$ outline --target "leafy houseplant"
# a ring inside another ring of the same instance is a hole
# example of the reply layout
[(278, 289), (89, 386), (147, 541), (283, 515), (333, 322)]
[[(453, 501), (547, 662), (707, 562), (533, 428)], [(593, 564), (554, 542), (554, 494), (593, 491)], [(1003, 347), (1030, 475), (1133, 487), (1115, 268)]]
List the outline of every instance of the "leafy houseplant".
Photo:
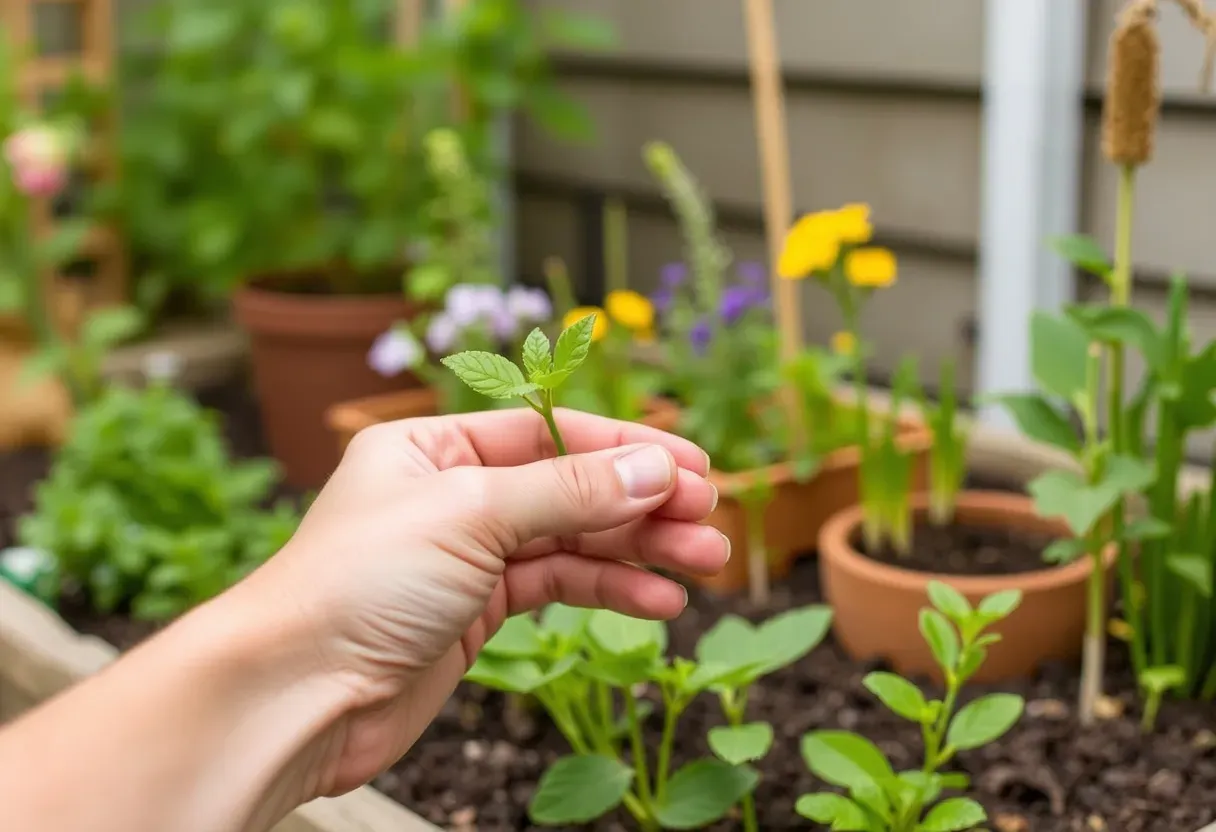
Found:
[[(748, 764), (765, 756), (774, 736), (767, 723), (744, 721), (748, 687), (759, 678), (804, 657), (826, 634), (832, 613), (824, 607), (809, 607), (784, 613), (758, 626), (727, 616), (699, 640), (695, 660), (666, 658), (667, 634), (662, 623), (637, 620), (607, 611), (593, 612), (555, 605), (545, 609), (538, 622), (528, 615), (509, 619), (485, 647), (466, 677), (473, 682), (508, 693), (536, 697), (569, 742), (574, 755), (561, 758), (544, 774), (528, 809), (534, 822), (545, 825), (586, 824), (623, 805), (642, 829), (699, 829), (720, 819), (742, 800), (744, 829), (758, 830), (750, 795), (760, 777)], [(672, 746), (681, 714), (704, 691), (718, 694), (728, 724), (711, 729), (707, 740), (716, 757), (696, 760), (671, 771)], [(642, 729), (651, 707), (635, 690), (641, 684), (656, 685), (663, 703), (663, 726), (657, 750), (647, 748)]]
[(933, 607), (921, 610), (920, 631), (938, 661), (945, 679), (945, 697), (929, 701), (915, 685), (892, 673), (876, 672), (866, 675), (864, 685), (895, 714), (921, 726), (924, 739), (924, 762), (921, 769), (896, 773), (883, 753), (865, 738), (845, 731), (815, 731), (804, 736), (802, 750), (810, 770), (825, 782), (844, 789), (845, 795), (827, 792), (802, 796), (796, 807), (799, 814), (837, 830), (860, 832), (959, 832), (974, 829), (986, 821), (986, 813), (978, 803), (966, 797), (940, 798), (944, 790), (965, 790), (969, 782), (964, 775), (941, 772), (958, 752), (978, 748), (997, 740), (1018, 721), (1024, 706), (1020, 697), (1010, 694), (989, 694), (958, 708), (959, 692), (985, 661), (987, 648), (1000, 637), (983, 631), (1015, 610), (1021, 598), (1016, 590), (987, 597), (974, 609), (965, 598), (944, 583), (929, 583), (929, 596)]
[(297, 526), (296, 511), (285, 505), (267, 513), (261, 507), (277, 478), (276, 466), (267, 460), (233, 464), (225, 448), (215, 416), (171, 388), (156, 383), (143, 391), (109, 388), (77, 414), (69, 442), (58, 452), (50, 476), (36, 487), (34, 512), (20, 520), (18, 536), (24, 546), (50, 555), (57, 564), (58, 578), (65, 589), (80, 587), (96, 609), (106, 612), (129, 606), (135, 617), (158, 620), (170, 618), (228, 588), (284, 545)]

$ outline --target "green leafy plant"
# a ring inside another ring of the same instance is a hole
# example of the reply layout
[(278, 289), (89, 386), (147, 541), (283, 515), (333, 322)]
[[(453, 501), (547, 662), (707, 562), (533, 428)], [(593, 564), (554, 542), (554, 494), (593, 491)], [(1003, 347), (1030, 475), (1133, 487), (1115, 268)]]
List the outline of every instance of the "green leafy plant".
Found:
[[(575, 753), (557, 760), (541, 779), (528, 811), (537, 824), (565, 826), (588, 823), (623, 805), (643, 830), (698, 829), (719, 820), (743, 800), (745, 829), (757, 830), (754, 807), (748, 799), (760, 776), (748, 763), (764, 757), (772, 743), (772, 726), (744, 719), (748, 688), (759, 678), (802, 658), (822, 640), (830, 624), (831, 610), (816, 606), (790, 611), (757, 626), (732, 616), (724, 619), (699, 640), (695, 660), (668, 657), (665, 625), (604, 611), (593, 612), (553, 604), (537, 620), (525, 615), (509, 619), (485, 647), (468, 674), (468, 680), (506, 693), (532, 696), (545, 708)], [(707, 739), (716, 757), (694, 760), (672, 771), (672, 751), (680, 717), (696, 697), (705, 691), (718, 694), (728, 724), (711, 730)], [(657, 751), (647, 747), (642, 728), (653, 707), (636, 692), (640, 684), (655, 685), (662, 699), (662, 729)]]
[(929, 520), (938, 525), (946, 525), (953, 520), (956, 501), (966, 474), (966, 456), (967, 428), (958, 414), (953, 362), (943, 361), (937, 402), (931, 402), (927, 396), (922, 397), (922, 411), (932, 432), (933, 440), (929, 458)]
[(919, 389), (915, 359), (909, 356), (899, 365), (893, 378), (890, 415), (877, 424), (874, 432), (868, 434), (862, 450), (859, 474), (861, 503), (863, 508), (863, 537), (869, 553), (878, 554), (888, 542), (898, 557), (910, 554), (912, 545), (913, 520), (910, 500), (912, 488), (913, 460), (911, 454), (899, 443), (900, 429), (898, 415), (905, 401), (916, 396)]
[(590, 350), (596, 316), (588, 315), (562, 331), (555, 344), (538, 328), (533, 330), (524, 342), (522, 353), (522, 368), (503, 356), (485, 351), (467, 351), (444, 357), (442, 361), (458, 378), (475, 391), (492, 399), (504, 400), (519, 399), (545, 418), (559, 455), (566, 455), (566, 446), (554, 418), (555, 392), (586, 360)]
[(924, 763), (920, 769), (896, 773), (883, 753), (873, 743), (854, 733), (833, 730), (809, 732), (803, 739), (802, 753), (811, 771), (823, 781), (845, 790), (845, 794), (824, 792), (802, 796), (795, 807), (800, 815), (843, 832), (959, 832), (974, 829), (987, 820), (985, 810), (967, 797), (940, 798), (945, 790), (966, 790), (969, 780), (963, 775), (941, 771), (958, 753), (987, 745), (1005, 734), (1020, 718), (1024, 701), (1013, 694), (988, 694), (958, 707), (960, 691), (986, 661), (987, 648), (999, 640), (999, 635), (985, 631), (1013, 612), (1022, 599), (1019, 591), (1007, 591), (987, 597), (974, 609), (963, 595), (942, 582), (929, 584), (931, 607), (921, 611), (920, 630), (943, 672), (946, 693), (942, 699), (927, 700), (919, 688), (896, 674), (877, 671), (866, 676), (864, 686), (895, 714), (921, 726), (924, 739)]
[(272, 511), (261, 509), (278, 477), (274, 463), (264, 460), (234, 463), (226, 450), (217, 418), (180, 393), (157, 383), (142, 391), (111, 387), (77, 414), (68, 443), (58, 451), (50, 475), (35, 488), (33, 512), (19, 521), (19, 542), (53, 557), (63, 589), (82, 588), (95, 609), (109, 611), (128, 606), (135, 617), (159, 620), (170, 618), (220, 593), (281, 548), (295, 530), (298, 518), (294, 508), (284, 504)]

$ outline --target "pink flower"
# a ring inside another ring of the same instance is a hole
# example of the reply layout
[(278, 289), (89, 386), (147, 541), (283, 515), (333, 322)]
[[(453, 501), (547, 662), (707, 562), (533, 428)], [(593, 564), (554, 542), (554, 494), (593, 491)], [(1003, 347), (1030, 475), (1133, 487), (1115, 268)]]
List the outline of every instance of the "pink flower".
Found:
[(52, 197), (65, 187), (68, 179), (68, 147), (65, 134), (44, 124), (25, 128), (9, 136), (3, 146), (4, 157), (13, 172), (13, 181), (21, 192), (32, 197)]
[(548, 320), (553, 314), (552, 307), (548, 296), (543, 290), (514, 285), (506, 294), (506, 304), (509, 311), (520, 323), (527, 324), (541, 323)]
[(428, 346), (434, 353), (445, 356), (450, 353), (461, 333), (460, 328), (452, 318), (447, 313), (441, 313), (433, 318), (429, 323), (426, 335), (426, 341)]

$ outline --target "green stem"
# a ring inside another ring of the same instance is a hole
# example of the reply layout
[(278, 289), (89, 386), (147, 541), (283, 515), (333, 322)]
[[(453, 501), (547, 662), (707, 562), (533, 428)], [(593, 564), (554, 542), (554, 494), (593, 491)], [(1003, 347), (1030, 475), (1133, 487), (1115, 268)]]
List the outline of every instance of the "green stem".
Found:
[(1196, 611), (1196, 594), (1194, 589), (1188, 585), (1180, 584), (1179, 589), (1182, 595), (1177, 625), (1176, 663), (1184, 670), (1186, 680), (1184, 689), (1189, 692), (1193, 690), (1199, 670), (1196, 663), (1194, 651), (1194, 642)]
[[(744, 720), (748, 693), (747, 687), (737, 691), (732, 690), (722, 693), (721, 700), (723, 710), (729, 724), (734, 727), (742, 726)], [(753, 794), (749, 793), (742, 798), (741, 805), (745, 832), (759, 832), (758, 818)]]
[(1216, 662), (1209, 668), (1209, 672), (1201, 691), (1201, 698), (1205, 701), (1211, 701), (1216, 698)]
[(655, 792), (657, 802), (662, 803), (665, 796), (670, 767), (670, 762), (674, 741), (675, 731), (678, 720), (680, 708), (678, 703), (665, 689), (663, 693), (664, 705), (664, 722), (658, 757), (658, 764), (656, 773)]
[(610, 739), (615, 728), (614, 711), (611, 690), (605, 682), (593, 681), (596, 692), (596, 696), (601, 720), (601, 729)]
[[(1178, 429), (1175, 408), (1172, 402), (1162, 401), (1159, 412), (1157, 457), (1158, 479), (1152, 502), (1152, 515), (1174, 526), (1177, 522), (1176, 486), (1182, 454), (1181, 439)], [(1158, 542), (1150, 548), (1151, 554), (1144, 566), (1146, 588), (1149, 598), (1149, 620), (1152, 637), (1149, 645), (1153, 666), (1167, 665), (1167, 619), (1166, 578), (1164, 563), (1167, 552), (1165, 546)]]
[[(1096, 703), (1102, 692), (1105, 657), (1105, 574), (1102, 554), (1103, 544), (1100, 532), (1091, 529), (1086, 536), (1087, 550), (1092, 559), (1091, 570), (1087, 583), (1086, 631), (1083, 644), (1083, 664), (1079, 698), (1079, 715), (1083, 725), (1093, 721)], [(1086, 367), (1086, 394), (1084, 411), (1086, 479), (1091, 486), (1096, 483), (1101, 473), (1095, 451), (1101, 440), (1098, 420), (1101, 404), (1100, 387), (1102, 350), (1096, 343), (1090, 345)]]
[(931, 742), (931, 748), (926, 746), (926, 757), (923, 769), (925, 774), (932, 774), (949, 759), (949, 755), (945, 753), (946, 749), (942, 746), (955, 705), (960, 687), (954, 672), (950, 670), (947, 680), (947, 691), (941, 712), (928, 738)]
[(750, 496), (744, 499), (745, 518), (748, 546), (749, 593), (751, 602), (757, 606), (766, 606), (770, 598), (770, 574), (765, 529), (765, 522), (768, 499), (764, 497)]
[(1158, 690), (1149, 690), (1146, 694), (1145, 705), (1141, 723), (1141, 728), (1143, 733), (1150, 733), (1154, 730), (1157, 717), (1163, 694)]
[[(1110, 282), (1110, 306), (1127, 307), (1130, 299), (1132, 260), (1131, 250), (1136, 169), (1134, 165), (1125, 165), (1121, 168), (1118, 188), (1114, 262)], [(1118, 560), (1124, 612), (1132, 631), (1131, 652), (1135, 669), (1138, 674), (1147, 666), (1147, 654), (1141, 613), (1135, 597), (1135, 578), (1130, 545), (1122, 539), (1125, 522), (1126, 500), (1121, 497), (1114, 507), (1112, 515), (1112, 532), (1118, 548)], [(1109, 372), (1107, 416), (1113, 454), (1125, 454), (1129, 448), (1125, 422), (1123, 384), (1125, 354), (1123, 344), (1115, 342), (1109, 346)]]
[(648, 761), (639, 719), (636, 698), (627, 685), (623, 691), (627, 719), (629, 724), (629, 730), (634, 766), (637, 774), (636, 781), (641, 802), (647, 808), (648, 814), (654, 802), (650, 778)]
[(558, 456), (565, 456), (568, 452), (563, 438), (559, 430), (554, 417), (554, 403), (553, 392), (548, 389), (545, 393), (542, 405), (541, 412), (547, 424), (551, 435), (554, 441)]
[(605, 287), (608, 292), (627, 290), (627, 276), (628, 244), (627, 227), (628, 219), (625, 205), (620, 198), (609, 198), (605, 201), (603, 218), (604, 224), (604, 245)]

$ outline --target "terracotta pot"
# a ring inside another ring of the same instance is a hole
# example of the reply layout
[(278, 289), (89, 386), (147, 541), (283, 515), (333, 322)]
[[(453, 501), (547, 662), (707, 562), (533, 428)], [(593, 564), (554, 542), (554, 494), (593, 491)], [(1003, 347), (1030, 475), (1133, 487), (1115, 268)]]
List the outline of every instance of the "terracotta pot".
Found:
[(251, 360), (264, 427), (272, 453), (283, 466), (285, 480), (295, 487), (312, 488), (322, 485), (340, 458), (323, 420), (327, 409), (337, 403), (416, 386), (419, 380), (407, 374), (392, 378), (382, 377), (367, 366), (367, 354), (375, 338), (399, 320), (409, 320), (416, 312), (400, 295), (336, 296), (275, 291), (276, 278), (269, 278), (238, 289), (233, 299), (236, 318), (250, 335)]
[[(927, 676), (940, 681), (941, 675), (918, 629), (919, 610), (929, 605), (926, 588), (931, 580), (945, 582), (963, 594), (974, 605), (990, 593), (1017, 588), (1023, 592), (1023, 602), (1011, 616), (991, 629), (1003, 638), (989, 649), (989, 657), (974, 679), (981, 682), (995, 682), (1031, 675), (1044, 660), (1072, 660), (1080, 653), (1085, 627), (1087, 582), (1092, 570), (1088, 556), (1065, 566), (1014, 575), (988, 576), (960, 576), (910, 571), (876, 561), (858, 553), (853, 542), (861, 536), (862, 508), (857, 504), (833, 516), (822, 529), (819, 546), (819, 570), (827, 601), (834, 609), (834, 633), (845, 651), (858, 660), (885, 658), (899, 674)], [(1037, 516), (1031, 498), (1012, 493), (973, 491), (960, 494), (955, 517), (965, 524), (1019, 529), (1063, 537), (1068, 531), (1062, 522)], [(914, 496), (912, 506), (918, 520), (927, 514), (927, 496)], [(1116, 555), (1113, 550), (1107, 553), (1107, 569)]]
[[(338, 453), (343, 452), (350, 441), (359, 431), (376, 424), (404, 419), (437, 415), (439, 411), (439, 393), (431, 388), (417, 388), (338, 404), (328, 410), (324, 422), (337, 437)], [(646, 411), (640, 422), (669, 432), (678, 420), (679, 412), (675, 405), (664, 399), (655, 398), (646, 403)]]
[[(859, 500), (860, 450), (855, 446), (839, 449), (827, 455), (817, 473), (809, 481), (799, 482), (791, 463), (782, 463), (758, 470), (733, 473), (711, 470), (710, 479), (719, 492), (719, 503), (708, 522), (724, 533), (731, 542), (732, 557), (724, 571), (713, 577), (697, 580), (701, 585), (714, 592), (726, 593), (747, 588), (749, 550), (745, 506), (736, 496), (758, 478), (765, 478), (774, 486), (774, 495), (766, 510), (764, 525), (765, 542), (772, 576), (779, 579), (787, 575), (796, 558), (813, 552), (819, 543), (821, 529), (828, 519)], [(927, 487), (928, 451), (932, 443), (932, 434), (921, 421), (904, 417), (899, 423), (899, 443), (901, 448), (914, 455), (913, 491)]]

